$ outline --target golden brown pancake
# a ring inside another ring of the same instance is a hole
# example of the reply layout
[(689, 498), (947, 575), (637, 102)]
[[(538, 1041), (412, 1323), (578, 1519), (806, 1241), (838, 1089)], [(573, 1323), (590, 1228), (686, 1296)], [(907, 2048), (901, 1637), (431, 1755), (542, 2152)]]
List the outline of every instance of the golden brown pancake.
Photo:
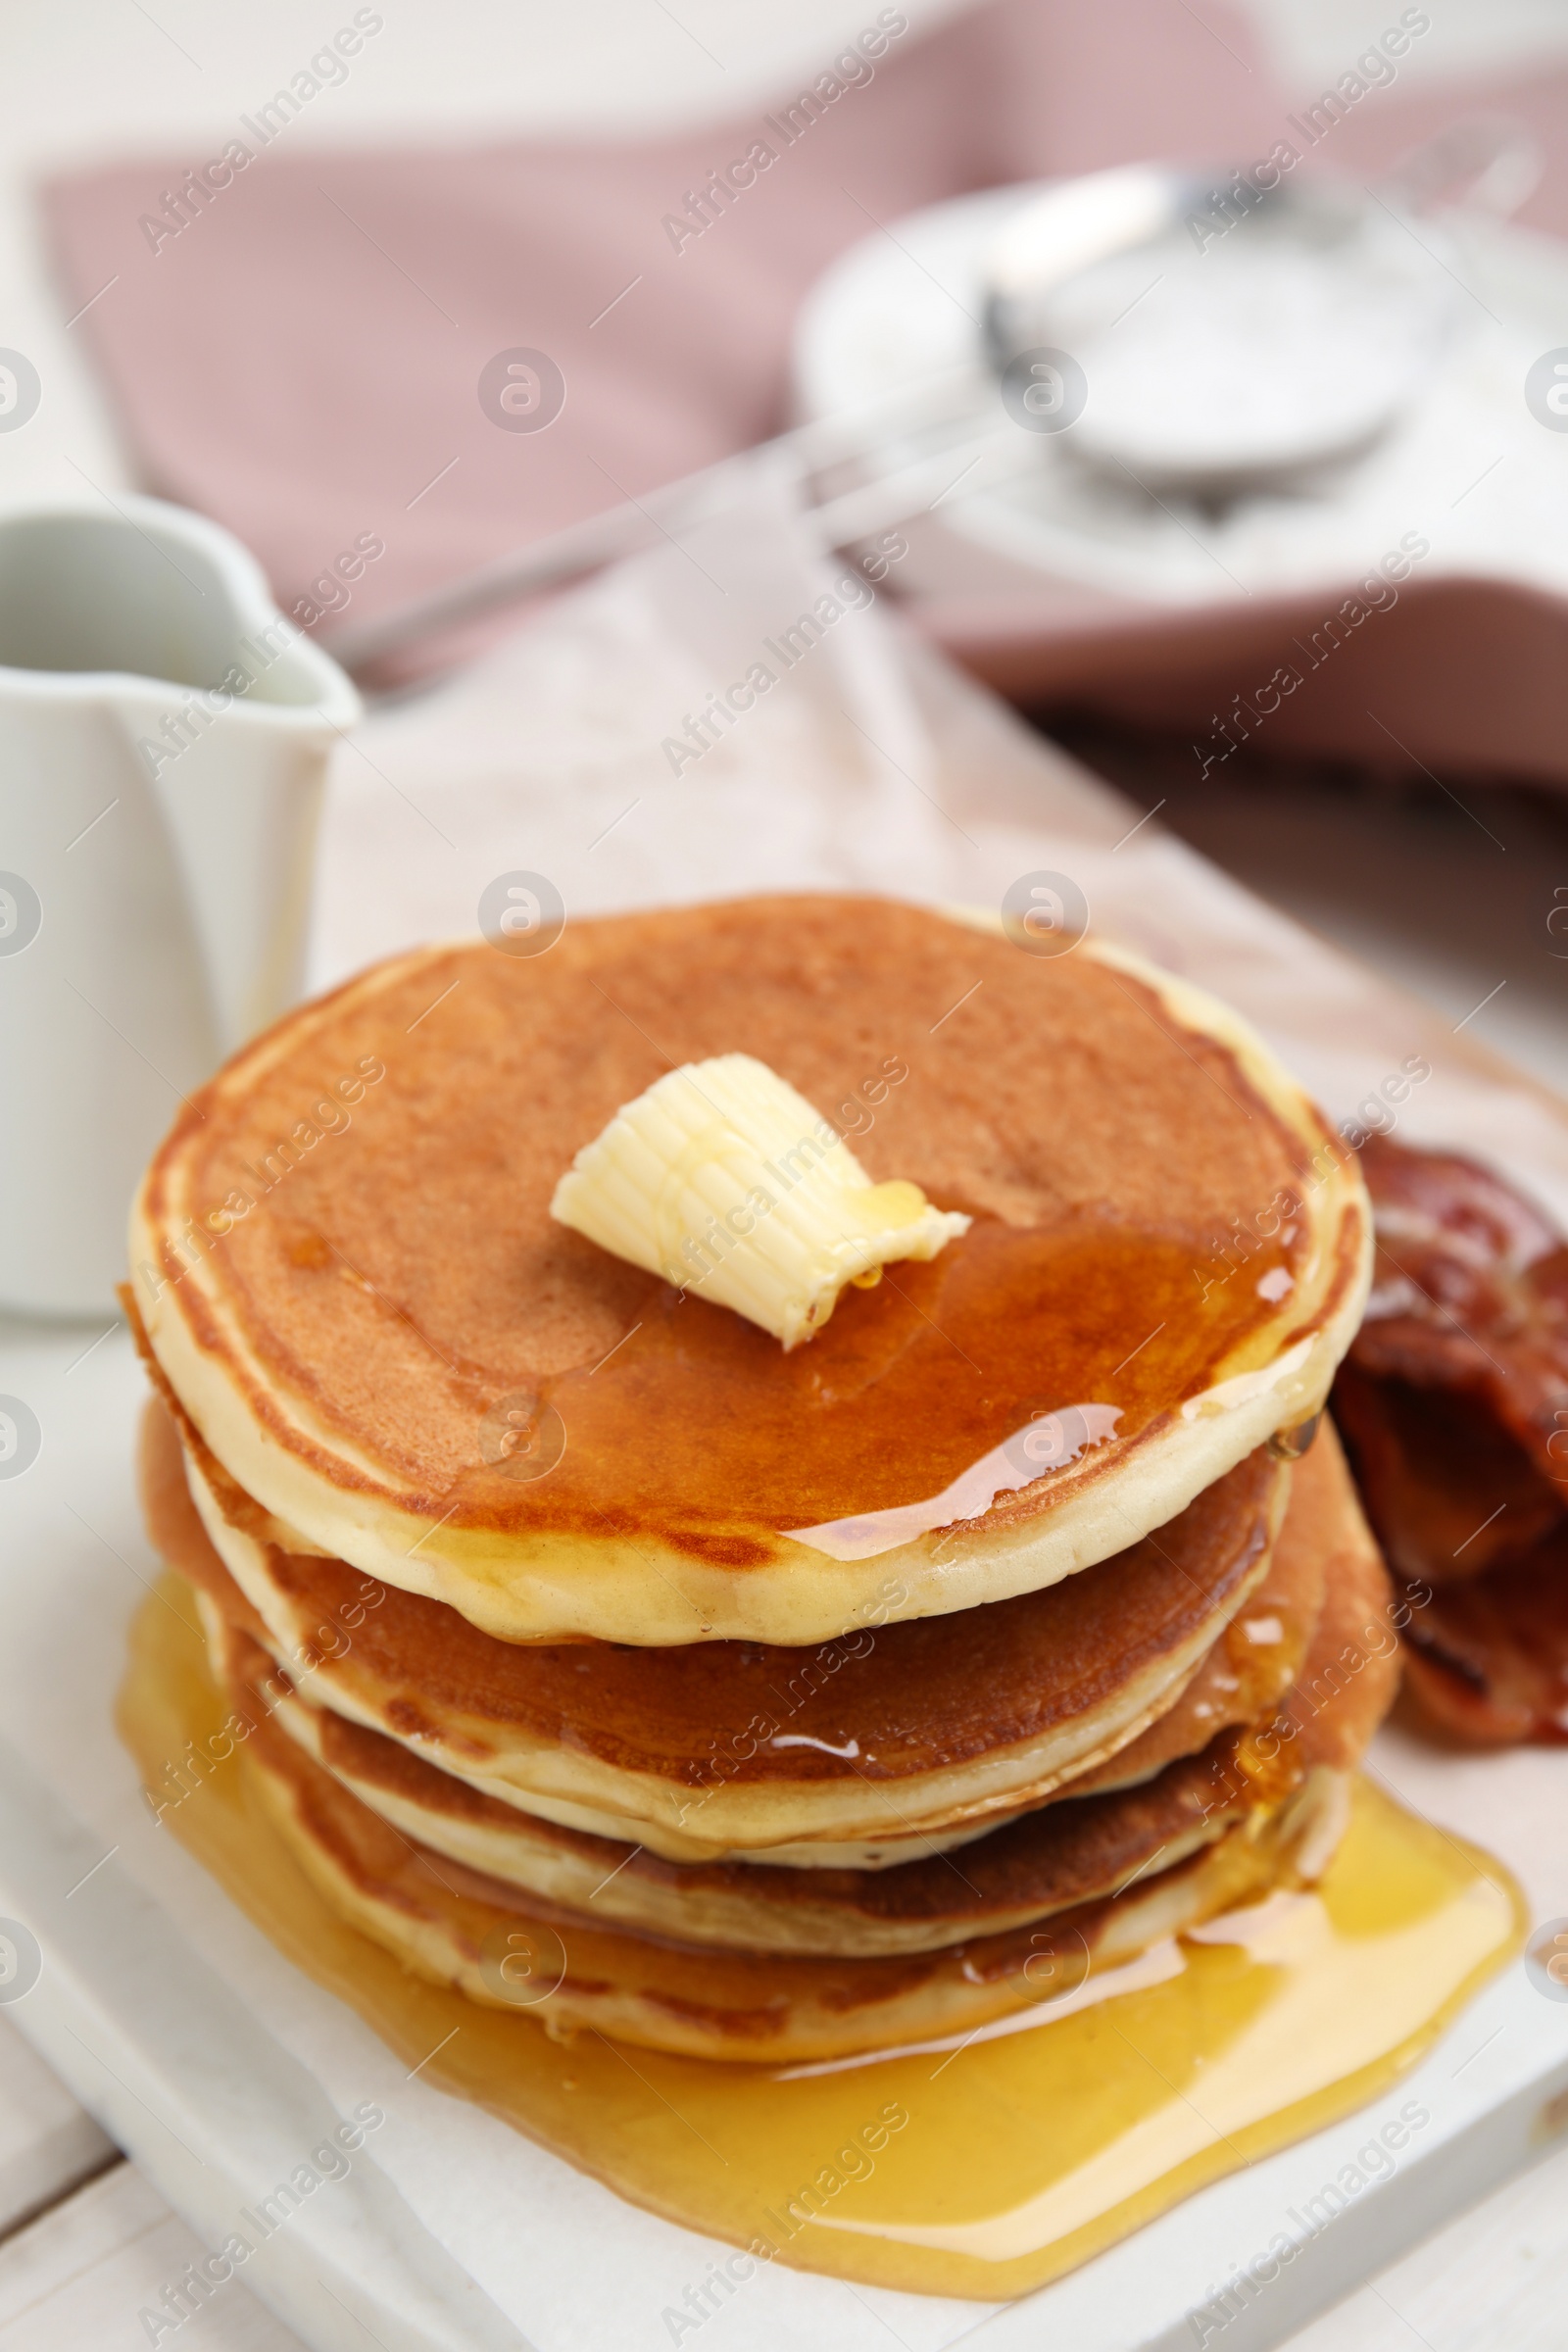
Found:
[[(1264, 1574), (1291, 1472), (1260, 1447), (1152, 1538), (1058, 1586), (951, 1617), (906, 1621), (805, 1651), (724, 1642), (659, 1650), (591, 1642), (555, 1646), (501, 1643), (441, 1603), (403, 1592), (330, 1560), (290, 1554), (244, 1534), (242, 1506), (197, 1439), (189, 1470), (206, 1524), (193, 1509), (186, 1468), (168, 1412), (153, 1403), (143, 1439), (143, 1494), (154, 1543), (233, 1617), (235, 1580), (250, 1606), (239, 1621), (281, 1662), (296, 1664), (307, 1698), (397, 1740), (489, 1794), (578, 1828), (627, 1836), (677, 1861), (740, 1852), (786, 1861), (869, 1860), (868, 1841), (886, 1845), (893, 1860), (951, 1826), (970, 1833), (1133, 1740), (1177, 1695)], [(1217, 1725), (1259, 1713), (1262, 1693), (1246, 1713), (1218, 1715), (1173, 1754), (1203, 1745)], [(801, 1855), (800, 1842), (837, 1844), (840, 1854)]]
[[(547, 955), (513, 958), (481, 943), (404, 956), (284, 1018), (196, 1096), (151, 1165), (132, 1228), (137, 1298), (155, 1353), (206, 1442), (292, 1551), (316, 1550), (454, 1607), (505, 1640), (816, 1643), (870, 1624), (966, 1609), (1038, 1589), (1124, 1549), (1177, 1513), (1276, 1430), (1314, 1411), (1359, 1316), (1370, 1238), (1354, 1160), (1246, 1026), (1210, 999), (1102, 947), (1043, 958), (957, 918), (866, 898), (764, 899), (571, 924)], [(759, 1055), (846, 1132), (872, 1179), (905, 1176), (976, 1221), (931, 1264), (905, 1264), (843, 1299), (825, 1331), (791, 1354), (744, 1319), (619, 1261), (548, 1217), (555, 1180), (616, 1109), (671, 1065), (733, 1051)], [(1116, 1410), (1118, 1429), (983, 1513), (873, 1556), (840, 1557), (822, 1528), (929, 1498), (1037, 1417), (1091, 1402)], [(517, 1478), (494, 1433), (528, 1398), (564, 1446), (544, 1476)]]
[[(214, 1671), (239, 1715), (282, 1728), (377, 1814), (429, 1854), (463, 1863), (589, 1921), (707, 1945), (861, 1957), (940, 1948), (978, 1934), (995, 1935), (1114, 1891), (1157, 1865), (1167, 1869), (1251, 1813), (1263, 1794), (1277, 1802), (1309, 1768), (1298, 1732), (1328, 1704), (1348, 1754), (1369, 1735), (1391, 1697), (1397, 1671), (1385, 1574), (1342, 1467), (1330, 1461), (1331, 1476), (1310, 1482), (1297, 1515), (1297, 1547), (1328, 1556), (1331, 1583), (1283, 1711), (1270, 1702), (1254, 1710), (1250, 1733), (1220, 1734), (1131, 1788), (1085, 1794), (1071, 1782), (1050, 1802), (950, 1854), (932, 1854), (881, 1871), (670, 1865), (640, 1848), (533, 1820), (438, 1770), (402, 1745), (279, 1690), (270, 1654), (204, 1602)], [(1364, 1663), (1343, 1681), (1345, 1648), (1359, 1642)]]
[(303, 1869), (339, 1915), (392, 1952), (415, 1974), (450, 1985), (490, 2006), (513, 2006), (500, 1972), (516, 1951), (534, 1979), (564, 1952), (567, 1972), (530, 2014), (560, 2038), (588, 2028), (635, 2045), (722, 2060), (781, 2064), (863, 2053), (971, 2031), (1028, 2008), (1060, 1984), (1062, 1960), (1081, 1983), (1081, 1955), (1105, 1970), (1137, 1957), (1154, 1942), (1294, 1880), (1292, 1856), (1315, 1842), (1343, 1798), (1344, 1776), (1320, 1769), (1290, 1799), (1244, 1822), (1219, 1841), (1119, 1897), (1061, 1914), (1046, 1930), (1026, 1928), (939, 1953), (882, 1960), (787, 1957), (708, 1950), (589, 1928), (457, 1863), (428, 1861), (271, 1726), (245, 1755), (259, 1797)]
[(1200, 1756), (1181, 1759), (1136, 1789), (1047, 1805), (993, 1831), (953, 1857), (937, 1853), (881, 1871), (768, 1869), (743, 1864), (674, 1865), (638, 1848), (520, 1815), (426, 1764), (396, 1742), (269, 1690), (268, 1655), (204, 1602), (214, 1679), (236, 1714), (287, 1735), (440, 1872), (455, 1863), (550, 1904), (550, 1916), (709, 1947), (865, 1959), (940, 1949), (975, 1936), (1001, 1933), (1114, 1892), (1161, 1858), (1167, 1867), (1216, 1839), (1255, 1808), (1256, 1794), (1233, 1769), (1240, 1740), (1224, 1736)]
[(1209, 1807), (1218, 1766), (1230, 1759), (1236, 1741), (1217, 1742), (1213, 1754), (1181, 1760), (1136, 1790), (1039, 1807), (967, 1845), (959, 1855), (930, 1854), (884, 1871), (759, 1868), (745, 1863), (674, 1865), (636, 1847), (539, 1821), (483, 1795), (386, 1738), (277, 1692), (269, 1654), (203, 1601), (213, 1674), (232, 1706), (251, 1720), (270, 1719), (379, 1814), (433, 1856), (461, 1861), (577, 1913), (584, 1924), (613, 1924), (705, 1945), (861, 1956), (938, 1948), (978, 1931), (993, 1932), (1113, 1890), (1161, 1851), (1176, 1859), (1219, 1835), (1248, 1808), (1239, 1790)]
[[(784, 1956), (723, 1951), (599, 1927), (454, 1860), (427, 1854), (378, 1817), (270, 1722), (260, 1725), (239, 1752), (269, 1814), (306, 1872), (332, 1907), (418, 1974), (493, 2006), (513, 2006), (506, 1963), (518, 1954), (512, 1980), (532, 1993), (548, 1978), (561, 1980), (530, 2013), (558, 2036), (591, 2027), (621, 2040), (716, 2059), (797, 2063), (962, 2034), (1020, 2011), (1081, 1973), (1133, 1959), (1155, 1942), (1230, 1908), (1322, 1872), (1343, 1825), (1348, 1774), (1389, 1695), (1389, 1677), (1375, 1666), (1343, 1681), (1321, 1705), (1305, 1701), (1298, 1723), (1263, 1764), (1263, 1788), (1231, 1830), (1173, 1866), (1139, 1879), (1121, 1893), (1054, 1913), (1046, 1923), (974, 1937), (940, 1951), (883, 1959)], [(1214, 1803), (1229, 1803), (1223, 1772), (1214, 1780)], [(1244, 1779), (1255, 1749), (1234, 1767)]]

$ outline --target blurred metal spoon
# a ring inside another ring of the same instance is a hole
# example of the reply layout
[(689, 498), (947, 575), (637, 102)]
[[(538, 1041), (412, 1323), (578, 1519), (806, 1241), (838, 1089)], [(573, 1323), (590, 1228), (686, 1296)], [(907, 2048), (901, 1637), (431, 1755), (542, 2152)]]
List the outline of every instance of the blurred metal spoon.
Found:
[[(1219, 201), (1316, 245), (1346, 244), (1376, 209), (1408, 226), (1408, 220), (1460, 179), (1474, 181), (1473, 197), (1495, 210), (1527, 192), (1533, 149), (1510, 122), (1462, 123), (1427, 142), (1383, 182), (1385, 193), (1348, 189), (1342, 183), (1284, 183), (1261, 192), (1234, 172), (1217, 181), (1157, 164), (1115, 168), (1049, 187), (1021, 205), (987, 248), (980, 265), (984, 308), (981, 345), (972, 364), (854, 411), (810, 422), (512, 552), (381, 616), (334, 631), (328, 640), (331, 654), (359, 673), (489, 613), (677, 536), (680, 530), (720, 512), (759, 466), (779, 467), (799, 480), (808, 529), (823, 550), (846, 549), (924, 511), (961, 483), (964, 497), (1034, 469), (1041, 462), (1040, 421), (1020, 413), (1019, 385), (1004, 406), (1010, 376), (1022, 369), (1021, 409), (1034, 409), (1027, 377), (1050, 370), (1054, 308), (1072, 281), (1112, 260), (1184, 232)], [(1256, 417), (1239, 419), (1218, 462), (1193, 447), (1097, 425), (1079, 438), (1099, 465), (1200, 495), (1287, 484), (1377, 438), (1407, 396), (1416, 368), (1387, 370), (1362, 399), (1340, 400), (1329, 431), (1259, 434)], [(832, 494), (822, 493), (819, 478), (849, 465), (868, 477)]]

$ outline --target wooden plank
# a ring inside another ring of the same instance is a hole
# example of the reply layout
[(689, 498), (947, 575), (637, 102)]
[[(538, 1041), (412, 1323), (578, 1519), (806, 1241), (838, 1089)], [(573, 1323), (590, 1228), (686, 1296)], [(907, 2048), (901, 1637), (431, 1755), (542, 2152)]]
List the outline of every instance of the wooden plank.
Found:
[(8, 2020), (0, 2016), (0, 2239), (114, 2160), (113, 2144)]
[[(122, 2162), (0, 2246), (0, 2345), (4, 2352), (146, 2352), (152, 2334), (142, 2313), (157, 2310), (168, 2290), (206, 2251), (135, 2167)], [(190, 2324), (189, 2340), (202, 2352), (305, 2352), (298, 2339), (251, 2295), (237, 2276), (219, 2287)], [(161, 2344), (176, 2341), (173, 2329), (155, 2330)]]

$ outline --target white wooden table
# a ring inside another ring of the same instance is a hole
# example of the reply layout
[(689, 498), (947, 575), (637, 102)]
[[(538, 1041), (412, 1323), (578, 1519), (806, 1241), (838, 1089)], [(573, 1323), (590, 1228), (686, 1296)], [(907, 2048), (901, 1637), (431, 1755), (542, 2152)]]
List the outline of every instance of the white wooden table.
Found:
[[(150, 2340), (142, 2316), (205, 2250), (135, 2167), (123, 2160), (9, 2025), (0, 2021), (0, 2352), (130, 2352)], [(1290, 2341), (1284, 2352), (1562, 2352), (1568, 2333), (1568, 2146), (1558, 2149)], [(179, 2331), (205, 2352), (305, 2352), (298, 2339), (233, 2278)]]
[[(115, 2352), (148, 2344), (148, 2331), (140, 2316), (205, 2250), (137, 2169), (125, 2161), (7, 2021), (0, 2020), (0, 2345), (7, 2352)], [(226, 2285), (189, 2326), (189, 2335), (208, 2352), (301, 2352), (296, 2339), (235, 2280)]]
[[(124, 0), (81, 0), (70, 11), (35, 3), (11, 22), (0, 108), (0, 339), (28, 349), (60, 391), (34, 429), (0, 442), (0, 496), (125, 481), (122, 458), (52, 298), (27, 206), (28, 182), (79, 156), (175, 148), (247, 104), (322, 37), (316, 0), (277, 0), (260, 17), (199, 0), (160, 0), (156, 14)], [(300, 132), (334, 142), (480, 123), (497, 131), (730, 112), (860, 29), (867, 0), (682, 0), (678, 14), (656, 0), (603, 0), (578, 13), (528, 0), (453, 0), (440, 10), (400, 10), (396, 38), (376, 46), (373, 66), (334, 93), (331, 117)], [(45, 2068), (0, 2011), (0, 2352), (129, 2352), (151, 2340), (142, 2314), (204, 2249)], [(1568, 2147), (1561, 2147), (1292, 2340), (1292, 2352), (1561, 2352), (1568, 2343)], [(1568, 25), (1528, 0), (1451, 0), (1419, 64), (1441, 72), (1445, 41), (1470, 65), (1568, 47)], [(1250, 0), (1286, 67), (1299, 78), (1345, 63), (1389, 15), (1366, 0)], [(1442, 923), (1424, 943), (1372, 938), (1348, 899), (1342, 923), (1321, 890), (1304, 916), (1408, 984), (1446, 1001), (1433, 976), (1447, 954), (1457, 994), (1470, 977)], [(234, 2278), (178, 2332), (209, 2352), (298, 2352), (298, 2341)], [(1502, 1007), (1493, 1042), (1563, 1085), (1561, 1046), (1511, 1022)], [(1289, 906), (1301, 893), (1295, 849), (1273, 877), (1255, 842), (1243, 861), (1247, 881)], [(953, 0), (902, 0), (915, 24), (952, 13)], [(1224, 860), (1224, 838), (1202, 843)]]
[[(0, 2344), (9, 2352), (121, 2352), (149, 2342), (140, 2314), (205, 2251), (142, 2175), (124, 2160), (8, 2023), (0, 2020)], [(188, 2334), (208, 2352), (300, 2352), (298, 2340), (234, 2280), (190, 2325)]]

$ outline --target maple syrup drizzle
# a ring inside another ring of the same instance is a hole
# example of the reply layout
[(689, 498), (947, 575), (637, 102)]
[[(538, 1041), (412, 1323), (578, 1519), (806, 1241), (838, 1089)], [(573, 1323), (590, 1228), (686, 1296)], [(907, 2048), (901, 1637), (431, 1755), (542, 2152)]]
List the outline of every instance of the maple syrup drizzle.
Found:
[[(492, 2010), (408, 1975), (390, 1954), (340, 1920), (311, 1886), (249, 1791), (239, 1749), (165, 1815), (167, 1825), (290, 1959), (355, 2009), (427, 2082), (480, 2104), (636, 2203), (741, 2247), (729, 2279), (760, 2258), (916, 2292), (1005, 2299), (1051, 2281), (1216, 2178), (1309, 2134), (1391, 2089), (1426, 2052), (1464, 2002), (1519, 1950), (1528, 1921), (1509, 1874), (1480, 1850), (1409, 1815), (1363, 1779), (1356, 1784), (1349, 1830), (1317, 1893), (1283, 1893), (1180, 1939), (1179, 1959), (1122, 1980), (1130, 1987), (1001, 2037), (795, 2072), (619, 2050), (592, 2031), (558, 2042), (532, 2013)], [(141, 1610), (120, 1706), (120, 1728), (151, 1787), (193, 1741), (201, 1751), (224, 1717), (177, 1579)]]

